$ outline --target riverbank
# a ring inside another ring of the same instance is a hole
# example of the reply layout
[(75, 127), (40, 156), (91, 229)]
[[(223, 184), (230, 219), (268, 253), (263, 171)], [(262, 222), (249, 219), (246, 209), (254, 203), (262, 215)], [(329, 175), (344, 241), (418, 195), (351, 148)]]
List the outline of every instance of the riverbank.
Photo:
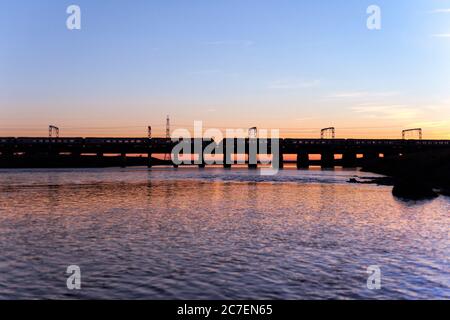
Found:
[[(102, 168), (128, 166), (128, 167), (139, 166), (147, 166), (149, 162), (147, 157), (136, 156), (136, 157), (107, 156), (85, 155), (81, 155), (78, 157), (74, 157), (70, 155), (61, 155), (50, 157), (46, 155), (29, 156), (23, 155), (12, 158), (0, 158), (0, 168), (9, 168), (13, 169), (22, 168)], [(154, 165), (170, 165), (172, 164), (170, 160), (164, 160), (152, 157), (151, 162)]]
[(450, 150), (438, 151), (404, 155), (399, 158), (384, 158), (363, 167), (363, 171), (371, 172), (386, 175), (393, 178), (393, 194), (400, 197), (415, 199), (430, 198), (438, 196), (440, 194), (450, 196)]

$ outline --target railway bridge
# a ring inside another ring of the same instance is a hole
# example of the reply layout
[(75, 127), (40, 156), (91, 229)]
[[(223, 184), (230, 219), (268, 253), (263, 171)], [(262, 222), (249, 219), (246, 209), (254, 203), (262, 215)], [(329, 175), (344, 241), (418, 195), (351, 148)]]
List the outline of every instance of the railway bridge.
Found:
[[(174, 149), (180, 149), (182, 143), (184, 147), (179, 154), (191, 154), (194, 160), (193, 164), (203, 167), (208, 164), (208, 155), (214, 155), (215, 163), (228, 168), (237, 162), (237, 157), (232, 155), (239, 155), (250, 168), (257, 168), (259, 156), (268, 155), (278, 158), (281, 169), (287, 158), (293, 159), (298, 168), (306, 168), (312, 165), (319, 165), (326, 168), (337, 166), (350, 167), (358, 167), (369, 161), (382, 157), (399, 157), (405, 154), (427, 152), (437, 150), (450, 150), (450, 140), (416, 140), (394, 139), (285, 139), (229, 138), (217, 142), (212, 139), (183, 139), (176, 141), (169, 138), (100, 138), (92, 137), (88, 138), (72, 137), (0, 137), (0, 167), (9, 167), (20, 159), (52, 159), (53, 163), (60, 158), (70, 158), (75, 165), (85, 156), (95, 156), (99, 162), (107, 155), (115, 155), (121, 159), (121, 166), (127, 166), (127, 155), (141, 155), (145, 164), (149, 167), (159, 164), (178, 166), (177, 157), (174, 153)], [(153, 156), (159, 154), (172, 155), (169, 161), (156, 163)]]

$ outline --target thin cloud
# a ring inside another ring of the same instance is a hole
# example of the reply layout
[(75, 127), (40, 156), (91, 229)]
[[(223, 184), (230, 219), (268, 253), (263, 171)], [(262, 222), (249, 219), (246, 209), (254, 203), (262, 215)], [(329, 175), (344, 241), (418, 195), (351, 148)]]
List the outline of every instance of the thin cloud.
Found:
[(217, 41), (211, 41), (204, 43), (211, 46), (236, 46), (249, 47), (255, 45), (255, 42), (251, 40), (221, 40)]
[(431, 128), (445, 128), (449, 126), (450, 124), (450, 122), (448, 121), (423, 121), (421, 122), (415, 122), (408, 125), (408, 126), (412, 127)]
[(441, 13), (450, 13), (450, 8), (441, 8), (439, 9), (435, 9), (428, 12), (434, 14)]
[(306, 121), (316, 119), (313, 117), (304, 117), (302, 118), (296, 118), (293, 120), (298, 121)]
[(320, 84), (320, 80), (313, 80), (309, 81), (299, 80), (278, 80), (269, 84), (269, 89), (301, 89), (315, 87), (319, 85)]
[(340, 92), (342, 93), (337, 93), (331, 96), (333, 98), (357, 98), (366, 97), (370, 94), (367, 92)]
[(450, 33), (447, 33), (443, 34), (432, 34), (431, 36), (435, 38), (450, 38)]
[(445, 113), (449, 113), (450, 111), (450, 104), (445, 102), (441, 103), (443, 104), (436, 104), (423, 106), (425, 107), (423, 108), (431, 112), (437, 112), (442, 114)]
[(204, 69), (206, 70), (201, 70), (193, 71), (189, 74), (193, 75), (205, 75), (221, 73), (222, 70), (218, 69)]
[(349, 98), (368, 98), (385, 97), (389, 97), (393, 96), (398, 95), (398, 92), (389, 91), (385, 92), (378, 92), (358, 91), (355, 91), (351, 92), (344, 92), (336, 93), (330, 96), (332, 98), (340, 98), (344, 99)]
[(351, 110), (357, 113), (361, 113), (370, 118), (387, 119), (395, 119), (399, 120), (411, 119), (417, 118), (421, 111), (421, 110), (417, 108), (404, 105), (377, 105), (363, 104), (351, 108)]

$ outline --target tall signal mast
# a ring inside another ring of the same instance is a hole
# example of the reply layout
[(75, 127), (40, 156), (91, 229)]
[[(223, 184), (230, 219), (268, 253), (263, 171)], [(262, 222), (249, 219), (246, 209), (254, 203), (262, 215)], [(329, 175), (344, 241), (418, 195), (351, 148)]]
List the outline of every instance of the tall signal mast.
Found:
[[(167, 115), (166, 122), (166, 138), (169, 139), (170, 139), (170, 119), (169, 115)], [(167, 152), (164, 156), (164, 160), (170, 160), (171, 158), (171, 154), (167, 154)]]
[(166, 119), (166, 138), (170, 138), (170, 121), (169, 114)]

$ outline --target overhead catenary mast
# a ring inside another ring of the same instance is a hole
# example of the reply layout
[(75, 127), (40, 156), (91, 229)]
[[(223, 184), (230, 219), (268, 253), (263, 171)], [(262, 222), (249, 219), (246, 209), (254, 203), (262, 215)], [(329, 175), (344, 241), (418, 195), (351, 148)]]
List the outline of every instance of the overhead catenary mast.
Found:
[(422, 140), (423, 136), (423, 132), (422, 128), (416, 128), (412, 129), (407, 129), (402, 131), (402, 139), (405, 140), (406, 140), (408, 134), (418, 133), (418, 139), (421, 140)]
[(53, 125), (49, 125), (49, 138), (53, 138), (54, 133), (56, 138), (59, 138), (59, 131), (60, 131), (58, 127)]
[(336, 135), (336, 131), (335, 127), (329, 127), (321, 130), (321, 139), (324, 139), (328, 137), (328, 138), (335, 139)]

